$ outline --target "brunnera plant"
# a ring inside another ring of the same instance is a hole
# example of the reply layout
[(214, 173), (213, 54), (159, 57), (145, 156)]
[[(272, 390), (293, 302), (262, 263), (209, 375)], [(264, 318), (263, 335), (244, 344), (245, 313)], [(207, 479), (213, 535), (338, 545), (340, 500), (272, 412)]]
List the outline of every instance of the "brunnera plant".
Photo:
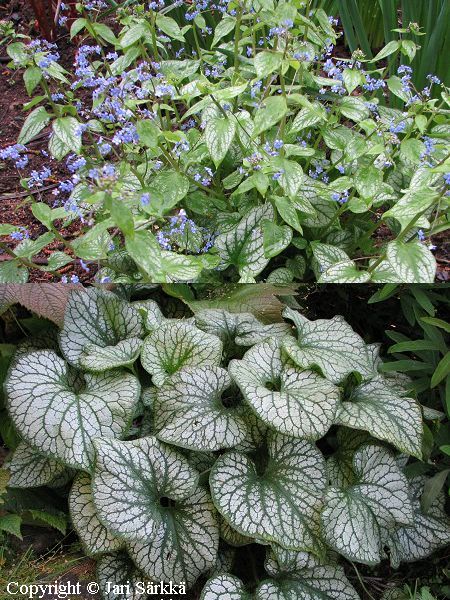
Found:
[[(88, 555), (98, 558), (98, 578), (108, 599), (105, 582), (174, 581), (191, 588), (200, 576), (208, 580), (201, 595), (203, 600), (298, 598), (358, 599), (358, 594), (343, 573), (342, 560), (374, 566), (387, 557), (393, 566), (423, 558), (450, 541), (450, 525), (440, 495), (425, 512), (419, 503), (426, 478), (405, 476), (404, 468), (411, 457), (421, 458), (422, 414), (407, 378), (381, 375), (378, 345), (367, 345), (340, 316), (312, 321), (286, 307), (283, 323), (265, 324), (249, 313), (231, 313), (217, 309), (201, 309), (188, 319), (166, 318), (152, 299), (129, 302), (109, 291), (92, 288), (72, 291), (60, 334), (42, 336), (19, 347), (5, 383), (8, 411), (23, 440), (7, 464), (11, 474), (9, 486), (30, 487), (73, 480), (69, 501), (72, 522)], [(249, 543), (266, 548), (265, 574), (260, 581), (242, 581), (232, 574), (234, 557)], [(136, 586), (130, 597), (140, 597)]]
[[(19, 241), (14, 249), (6, 247), (12, 259), (0, 265), (2, 281), (26, 281), (35, 254), (56, 240), (64, 248), (53, 253), (44, 269), (58, 275), (58, 269), (75, 260), (88, 272), (92, 264), (100, 264), (99, 282), (241, 281), (287, 282), (314, 278), (322, 282), (432, 282), (437, 268), (430, 237), (448, 228), (449, 142), (449, 89), (431, 73), (425, 90), (414, 89), (411, 68), (398, 60), (412, 61), (419, 47), (412, 39), (393, 40), (371, 60), (358, 51), (348, 58), (335, 58), (334, 47), (339, 36), (335, 21), (321, 9), (310, 9), (310, 3), (279, 0), (195, 2), (187, 6), (179, 2), (125, 3), (115, 9), (115, 28), (109, 27), (111, 12), (103, 13), (104, 4), (98, 0), (79, 3), (80, 16), (71, 26), (71, 36), (81, 40), (71, 72), (60, 65), (57, 47), (41, 40), (11, 43), (8, 48), (12, 66), (23, 69), (26, 88), (33, 99), (24, 107), (29, 112), (16, 144), (1, 151), (1, 158), (14, 160), (25, 186), (36, 199), (58, 165), (64, 162), (69, 176), (56, 187), (54, 207), (40, 200), (31, 204), (32, 213), (49, 231), (31, 241), (26, 230), (3, 223), (0, 232)], [(30, 159), (27, 143), (51, 125), (48, 145), (49, 165), (28, 175), (25, 170)], [(64, 226), (80, 220), (85, 232), (72, 241), (64, 235)], [(390, 93), (398, 99), (403, 110), (385, 105)], [(432, 99), (431, 86), (439, 87), (438, 99)], [(407, 33), (421, 35), (413, 24)]]

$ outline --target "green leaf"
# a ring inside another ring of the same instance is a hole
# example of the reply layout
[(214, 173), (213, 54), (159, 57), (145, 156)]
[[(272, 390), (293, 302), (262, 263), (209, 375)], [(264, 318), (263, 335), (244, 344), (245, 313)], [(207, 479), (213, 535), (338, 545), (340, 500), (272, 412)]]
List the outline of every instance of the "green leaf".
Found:
[(159, 386), (163, 385), (168, 378), (181, 369), (188, 367), (196, 367), (220, 364), (222, 353), (222, 343), (216, 336), (210, 335), (198, 329), (190, 323), (181, 321), (167, 322), (162, 324), (145, 338), (141, 354), (141, 364), (151, 374), (154, 385)]
[(318, 105), (311, 105), (302, 108), (297, 114), (292, 122), (290, 130), (293, 132), (298, 132), (303, 130), (314, 126), (326, 120), (326, 113), (322, 106)]
[(249, 456), (237, 451), (230, 451), (220, 456), (212, 468), (210, 475), (210, 485), (214, 504), (229, 523), (240, 533), (267, 542), (276, 542), (284, 547), (301, 550), (317, 551), (318, 521), (323, 492), (326, 485), (325, 467), (322, 455), (312, 443), (292, 438), (271, 432), (268, 434), (267, 447), (268, 456), (266, 466), (264, 459), (258, 467)]
[(389, 385), (388, 381), (380, 376), (358, 386), (351, 393), (349, 398), (340, 405), (336, 421), (339, 424), (355, 429), (367, 430), (374, 437), (389, 442), (403, 452), (421, 458), (422, 430), (422, 420), (420, 407), (416, 400), (401, 394)]
[(216, 239), (215, 246), (218, 250), (223, 261), (229, 264), (236, 266), (241, 276), (257, 276), (265, 267), (269, 261), (264, 254), (264, 245), (262, 227), (262, 222), (264, 219), (269, 220), (273, 220), (273, 209), (270, 204), (266, 204), (250, 210), (232, 230), (226, 233), (219, 234)]
[(441, 319), (436, 318), (432, 317), (422, 317), (421, 320), (425, 323), (442, 329), (448, 333), (450, 333), (450, 323), (447, 322)]
[(24, 122), (17, 140), (17, 143), (25, 145), (27, 143), (37, 135), (50, 121), (50, 116), (44, 107), (41, 106), (34, 109), (28, 116)]
[(78, 120), (70, 116), (65, 117), (61, 117), (54, 120), (52, 126), (54, 134), (60, 139), (61, 143), (71, 150), (73, 152), (77, 154), (81, 153), (82, 142), (82, 138), (79, 132), (80, 124)]
[(122, 540), (110, 533), (104, 525), (99, 520), (94, 502), (92, 490), (91, 477), (84, 473), (79, 473), (73, 482), (69, 497), (69, 506), (71, 519), (74, 527), (82, 543), (84, 551), (88, 556), (94, 556), (106, 552), (113, 552), (120, 549), (123, 544)]
[(125, 246), (127, 251), (131, 257), (143, 272), (149, 277), (151, 281), (158, 281), (160, 282), (165, 280), (162, 264), (162, 256), (161, 249), (154, 235), (147, 231), (135, 231), (133, 236), (127, 236), (125, 240)]
[[(301, 188), (303, 181), (303, 171), (300, 165), (294, 161), (288, 160), (282, 157), (275, 157), (272, 162), (272, 166), (278, 171), (282, 173), (278, 181), (280, 185), (286, 193), (291, 199), (296, 200), (297, 194)], [(301, 201), (299, 198), (296, 208), (301, 209), (307, 209), (303, 211), (310, 214), (315, 214), (314, 210), (307, 199), (302, 197)]]
[(270, 221), (265, 221), (263, 225), (263, 235), (264, 253), (266, 258), (272, 258), (281, 253), (284, 249), (288, 247), (292, 239), (293, 234), (291, 228), (285, 225), (280, 226)]
[(373, 58), (373, 62), (375, 62), (383, 59), (398, 51), (400, 47), (401, 42), (400, 42), (396, 40), (392, 40)]
[(207, 121), (204, 134), (207, 147), (210, 155), (216, 167), (217, 168), (224, 159), (230, 147), (236, 132), (236, 120), (230, 118), (214, 117)]
[(153, 120), (149, 119), (143, 119), (137, 121), (136, 125), (136, 129), (139, 136), (140, 143), (149, 148), (156, 148), (158, 145), (158, 139), (160, 131), (156, 124)]
[(276, 196), (272, 199), (274, 200), (277, 211), (281, 217), (286, 223), (299, 232), (302, 233), (302, 228), (297, 210), (296, 205), (291, 199), (279, 196)]
[(122, 37), (121, 35), (120, 43), (121, 47), (125, 49), (132, 45), (139, 40), (148, 33), (148, 29), (144, 26), (143, 22), (130, 26)]
[(372, 445), (364, 445), (354, 453), (353, 459), (354, 483), (345, 489), (329, 488), (325, 496), (325, 503), (321, 517), (324, 537), (329, 546), (350, 560), (372, 565), (379, 563), (382, 557), (384, 543), (382, 529), (392, 528), (397, 525), (412, 525), (413, 515), (407, 480), (401, 472), (394, 457), (386, 449)]
[(331, 319), (319, 319), (315, 321), (310, 321), (298, 313), (286, 307), (283, 313), (285, 317), (293, 321), (297, 329), (298, 341), (288, 337), (282, 342), (283, 348), (295, 363), (303, 368), (318, 367), (331, 382), (338, 383), (352, 372), (358, 372), (365, 378), (369, 378), (376, 373), (376, 368), (372, 357), (362, 338), (354, 332), (341, 316), (337, 316)]
[(436, 474), (425, 482), (423, 492), (421, 498), (421, 508), (424, 513), (428, 513), (430, 509), (435, 502), (441, 494), (446, 481), (448, 476), (450, 472), (450, 469), (444, 469)]
[(218, 22), (215, 28), (214, 33), (214, 37), (211, 46), (212, 47), (218, 44), (218, 42), (235, 28), (236, 21), (233, 17), (226, 16)]
[(27, 443), (39, 448), (46, 455), (61, 461), (70, 466), (88, 471), (92, 468), (93, 454), (92, 442), (94, 438), (121, 436), (127, 430), (140, 394), (140, 384), (135, 376), (127, 373), (109, 372), (100, 375), (86, 374), (81, 379), (54, 351), (42, 350), (23, 355), (13, 364), (5, 384), (10, 414), (17, 429)]
[(34, 217), (42, 223), (50, 230), (52, 226), (53, 221), (62, 218), (67, 217), (67, 211), (63, 207), (52, 209), (48, 205), (43, 202), (36, 202), (31, 205), (31, 209)]
[(175, 206), (187, 195), (189, 188), (189, 181), (186, 176), (174, 170), (169, 169), (158, 173), (154, 178), (148, 189), (150, 193), (156, 196), (152, 204), (154, 207), (159, 197), (161, 199), (160, 206), (158, 206), (158, 212), (161, 214), (169, 210)]
[(13, 260), (6, 260), (0, 263), (0, 284), (11, 283), (27, 283), (29, 275), (28, 269), (22, 265), (19, 261)]
[(122, 442), (107, 440), (96, 440), (97, 458), (93, 489), (95, 504), (102, 522), (106, 524), (109, 530), (127, 541), (128, 551), (136, 564), (150, 579), (168, 581), (185, 581), (191, 586), (199, 575), (213, 566), (217, 554), (219, 533), (213, 505), (206, 492), (198, 486), (198, 473), (190, 465), (185, 457), (152, 437), (145, 437), (134, 441)]
[(394, 240), (387, 245), (386, 256), (389, 264), (398, 278), (398, 283), (433, 283), (435, 278), (436, 270), (436, 260), (428, 247), (417, 240), (414, 240), (406, 243), (398, 240)]
[(410, 483), (414, 515), (413, 523), (408, 526), (398, 528), (391, 532), (387, 543), (390, 547), (390, 552), (391, 563), (394, 568), (398, 568), (400, 562), (412, 562), (426, 558), (435, 551), (450, 544), (450, 521), (445, 511), (445, 497), (442, 493), (433, 501), (426, 514), (422, 511), (420, 501), (426, 481), (424, 477), (416, 477)]
[(20, 488), (38, 487), (50, 484), (54, 480), (63, 474), (66, 469), (64, 464), (40, 454), (33, 448), (24, 442), (20, 442), (12, 456), (7, 462), (7, 466), (11, 474), (8, 486)]
[(236, 402), (235, 394), (230, 389), (232, 382), (226, 370), (216, 366), (205, 366), (194, 368), (184, 368), (176, 373), (157, 391), (154, 407), (154, 426), (158, 439), (177, 446), (198, 451), (214, 451), (235, 446), (245, 440), (248, 434), (244, 416), (245, 411), (243, 406)]
[(10, 534), (22, 539), (21, 529), (22, 519), (19, 515), (15, 514), (5, 514), (0, 516), (0, 532), (5, 532)]
[(370, 112), (366, 105), (366, 102), (361, 99), (361, 98), (353, 96), (349, 96), (341, 99), (338, 106), (340, 111), (342, 115), (358, 123), (369, 116)]
[(281, 96), (274, 96), (266, 99), (256, 113), (254, 121), (254, 125), (253, 138), (277, 124), (286, 114), (288, 110), (286, 100)]
[(401, 142), (400, 149), (400, 153), (401, 157), (417, 165), (421, 162), (421, 158), (425, 150), (425, 144), (419, 140), (409, 138), (411, 139), (405, 139)]
[(282, 62), (283, 56), (281, 52), (263, 51), (257, 54), (254, 60), (254, 62), (256, 73), (259, 79), (265, 78), (272, 73), (280, 68)]
[[(65, 314), (64, 323), (60, 336), (60, 346), (64, 356), (70, 364), (78, 367), (84, 364), (84, 355), (93, 353), (92, 346), (98, 346), (94, 350), (99, 352), (101, 347), (106, 350), (99, 360), (102, 364), (109, 355), (110, 368), (114, 367), (114, 354), (116, 359), (115, 367), (123, 365), (126, 357), (130, 358), (136, 350), (134, 342), (127, 346), (117, 346), (121, 341), (140, 337), (143, 332), (143, 325), (141, 316), (134, 307), (111, 292), (95, 288), (86, 289), (73, 291), (69, 296)], [(89, 358), (85, 360), (92, 368), (92, 362)], [(124, 358), (124, 349), (129, 351)]]
[(177, 23), (173, 18), (165, 16), (160, 13), (156, 13), (156, 24), (159, 29), (164, 33), (170, 37), (177, 40), (182, 41), (185, 39), (182, 33), (180, 28)]
[(316, 440), (324, 436), (334, 421), (339, 400), (339, 389), (312, 371), (302, 370), (294, 366), (283, 358), (279, 340), (272, 339), (254, 346), (245, 354), (242, 360), (231, 360), (229, 367), (230, 373), (240, 389), (245, 399), (263, 422), (281, 433), (294, 437)]
[(343, 72), (343, 81), (348, 93), (350, 94), (359, 86), (364, 83), (362, 73), (357, 69), (351, 68), (346, 68)]
[(40, 68), (35, 66), (29, 66), (25, 71), (23, 75), (25, 86), (28, 94), (30, 97), (33, 91), (42, 79), (42, 72)]
[(431, 388), (435, 387), (449, 375), (450, 371), (450, 351), (448, 351), (438, 364), (433, 374), (431, 381)]
[(39, 521), (55, 529), (56, 529), (64, 535), (66, 534), (67, 530), (67, 518), (66, 514), (62, 513), (56, 514), (48, 512), (44, 510), (38, 510), (34, 509), (27, 511), (33, 519)]

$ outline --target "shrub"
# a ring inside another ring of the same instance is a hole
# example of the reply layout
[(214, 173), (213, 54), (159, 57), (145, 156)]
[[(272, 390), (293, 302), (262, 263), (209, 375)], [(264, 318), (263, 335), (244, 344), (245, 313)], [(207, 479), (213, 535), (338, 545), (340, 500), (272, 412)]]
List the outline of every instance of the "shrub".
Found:
[[(196, 4), (182, 10), (178, 3), (146, 12), (138, 3), (118, 9), (116, 32), (98, 18), (98, 11), (81, 8), (82, 16), (71, 25), (72, 36), (82, 36), (84, 42), (77, 50), (73, 74), (62, 67), (56, 47), (43, 41), (15, 42), (7, 47), (14, 67), (24, 69), (25, 86), (33, 99), (24, 107), (29, 111), (16, 145), (3, 149), (1, 156), (14, 161), (31, 193), (38, 192), (61, 161), (71, 175), (56, 188), (55, 206), (33, 201), (32, 213), (49, 231), (32, 241), (25, 229), (3, 224), (0, 232), (20, 241), (12, 252), (14, 260), (0, 265), (2, 280), (25, 281), (34, 255), (56, 239), (64, 248), (53, 253), (44, 269), (55, 274), (75, 258), (87, 272), (91, 263), (102, 263), (99, 281), (289, 281), (315, 278), (322, 282), (433, 282), (436, 268), (429, 237), (448, 228), (448, 89), (432, 74), (424, 91), (413, 88), (410, 67), (403, 65), (391, 76), (384, 60), (400, 53), (412, 61), (418, 46), (411, 40), (392, 41), (370, 61), (358, 51), (348, 58), (332, 58), (338, 34), (322, 9), (306, 12), (291, 2), (263, 0), (249, 3)], [(25, 177), (28, 142), (50, 124), (49, 165)], [(80, 220), (86, 232), (72, 241), (64, 237), (62, 227)], [(387, 89), (401, 100), (402, 110), (382, 105)], [(430, 86), (441, 89), (439, 101), (430, 97)]]
[[(109, 291), (90, 289), (70, 293), (63, 327), (58, 336), (41, 336), (18, 348), (5, 384), (8, 411), (23, 440), (9, 461), (10, 486), (33, 487), (74, 476), (69, 502), (72, 521), (87, 554), (97, 557), (99, 582), (184, 581), (189, 589), (200, 576), (210, 576), (201, 595), (204, 600), (250, 598), (247, 589), (260, 600), (278, 595), (358, 599), (358, 595), (345, 576), (341, 558), (371, 566), (388, 557), (393, 566), (426, 557), (450, 541), (450, 524), (443, 511), (443, 495), (436, 497), (425, 513), (419, 503), (426, 480), (424, 476), (407, 477), (403, 471), (410, 457), (422, 457), (423, 424), (420, 406), (411, 394), (410, 380), (381, 372), (377, 345), (366, 344), (341, 317), (311, 321), (287, 307), (282, 323), (264, 324), (249, 313), (231, 313), (218, 309), (200, 309), (190, 319), (166, 318), (152, 299), (130, 303)], [(250, 543), (266, 550), (265, 578), (245, 584), (230, 572), (235, 554)]]

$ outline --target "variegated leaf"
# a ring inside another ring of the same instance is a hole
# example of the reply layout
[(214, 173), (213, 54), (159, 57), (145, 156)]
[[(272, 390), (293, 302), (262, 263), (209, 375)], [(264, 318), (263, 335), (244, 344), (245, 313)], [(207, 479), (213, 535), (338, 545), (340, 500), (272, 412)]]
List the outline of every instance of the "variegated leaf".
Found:
[(326, 378), (335, 383), (339, 383), (346, 376), (352, 372), (358, 372), (365, 378), (369, 378), (375, 375), (376, 371), (372, 356), (363, 340), (340, 315), (330, 319), (320, 319), (313, 321), (307, 319), (299, 313), (287, 308), (283, 312), (285, 317), (293, 321), (297, 329), (297, 340), (290, 338), (283, 339), (283, 347), (294, 362), (302, 368), (318, 367), (322, 371)]
[(9, 487), (25, 488), (42, 486), (50, 484), (65, 473), (66, 467), (63, 463), (39, 454), (33, 447), (24, 442), (20, 442), (13, 454), (4, 465), (10, 472)]
[(27, 354), (18, 359), (9, 373), (6, 383), (6, 389), (10, 414), (18, 431), (29, 444), (36, 447), (45, 454), (75, 468), (91, 471), (93, 458), (93, 439), (97, 437), (121, 437), (127, 430), (140, 394), (140, 385), (138, 379), (132, 374), (113, 371), (97, 374), (77, 374), (55, 352), (43, 350)]
[(141, 361), (143, 366), (152, 376), (153, 383), (157, 386), (161, 386), (168, 378), (182, 368), (220, 364), (222, 353), (222, 344), (218, 337), (206, 333), (198, 329), (190, 323), (179, 321), (165, 322), (146, 337), (141, 353)]
[(174, 374), (158, 391), (154, 407), (154, 420), (157, 437), (162, 441), (186, 448), (203, 451), (230, 448), (244, 441), (247, 433), (243, 407), (240, 403), (237, 390), (232, 388), (232, 381), (226, 370), (214, 365), (194, 368), (186, 368)]
[(283, 359), (279, 340), (270, 340), (254, 346), (245, 354), (242, 360), (231, 360), (229, 367), (230, 373), (240, 388), (246, 400), (264, 423), (282, 433), (296, 437), (316, 440), (323, 437), (333, 423), (339, 400), (339, 391), (337, 387), (312, 371), (304, 371)]
[(131, 365), (137, 360), (143, 343), (141, 339), (137, 338), (128, 338), (119, 342), (114, 346), (103, 347), (94, 344), (90, 344), (85, 347), (80, 359), (80, 364), (83, 369), (94, 372), (101, 372), (109, 369), (113, 369), (118, 367)]
[(338, 413), (336, 423), (352, 428), (366, 430), (373, 436), (392, 444), (402, 451), (421, 458), (422, 432), (422, 419), (420, 406), (414, 399), (406, 396), (393, 388), (385, 378), (377, 377), (356, 387), (352, 392), (348, 400), (341, 404)]
[(141, 337), (143, 333), (142, 317), (134, 307), (111, 292), (96, 288), (86, 288), (81, 291), (77, 289), (70, 294), (66, 309), (63, 328), (60, 334), (60, 344), (62, 352), (69, 363), (75, 366), (80, 366), (82, 356), (88, 346), (92, 345), (102, 347), (115, 346), (123, 339)]
[(443, 492), (438, 496), (426, 513), (421, 508), (420, 500), (425, 482), (425, 477), (417, 477), (410, 481), (412, 501), (414, 513), (414, 520), (411, 525), (398, 528), (394, 531), (388, 533), (386, 541), (390, 548), (390, 559), (393, 567), (398, 568), (401, 562), (411, 562), (421, 560), (428, 557), (437, 550), (450, 544), (450, 520), (445, 510), (445, 498)]
[(214, 503), (226, 520), (241, 534), (270, 542), (274, 542), (293, 549), (317, 551), (318, 519), (321, 506), (322, 496), (326, 483), (324, 459), (321, 454), (313, 444), (273, 433), (268, 436), (268, 457), (257, 464), (243, 453), (232, 451), (220, 456), (211, 470), (210, 483)]
[(383, 551), (383, 528), (391, 528), (399, 524), (411, 525), (413, 516), (407, 481), (401, 472), (394, 457), (386, 449), (371, 445), (364, 445), (353, 454), (353, 469), (356, 483), (344, 489), (329, 488), (325, 497), (325, 505), (321, 516), (323, 534), (328, 545), (350, 560), (354, 560), (369, 565), (377, 564), (381, 560)]
[(206, 572), (214, 566), (217, 556), (219, 540), (219, 533), (216, 510), (207, 492), (199, 487), (185, 499), (172, 502), (168, 500), (167, 505), (159, 506), (160, 524), (151, 537), (144, 542), (137, 542), (129, 543), (128, 548), (131, 556), (139, 568), (150, 578), (157, 581), (172, 581), (179, 582), (184, 581), (188, 587), (192, 586), (200, 575)]
[(181, 501), (191, 496), (197, 486), (198, 474), (189, 464), (186, 458), (165, 444), (152, 437), (147, 437), (125, 442), (105, 439), (96, 440), (96, 460), (93, 484), (93, 494), (99, 517), (111, 532), (128, 541), (139, 541), (144, 543), (158, 532), (161, 524), (163, 508), (161, 501)]
[(91, 478), (88, 474), (79, 473), (73, 482), (69, 497), (69, 506), (72, 523), (82, 543), (85, 552), (90, 556), (94, 556), (103, 553), (110, 553), (119, 550), (123, 545), (122, 540), (110, 533), (104, 525), (99, 520), (94, 502), (92, 491)]

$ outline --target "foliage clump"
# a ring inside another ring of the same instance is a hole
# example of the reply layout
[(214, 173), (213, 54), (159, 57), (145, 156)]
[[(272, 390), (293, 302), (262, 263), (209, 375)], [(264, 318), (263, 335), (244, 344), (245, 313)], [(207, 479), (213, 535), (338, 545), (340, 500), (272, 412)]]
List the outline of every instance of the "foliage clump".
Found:
[[(439, 495), (425, 511), (420, 503), (426, 477), (408, 475), (404, 468), (411, 457), (422, 458), (423, 415), (408, 378), (382, 374), (378, 346), (368, 344), (340, 317), (310, 321), (293, 309), (285, 308), (283, 323), (264, 324), (251, 314), (204, 308), (187, 318), (166, 317), (153, 299), (128, 302), (118, 294), (93, 288), (71, 292), (60, 335), (38, 338), (17, 351), (5, 383), (8, 411), (23, 440), (9, 461), (10, 486), (34, 487), (73, 479), (69, 502), (72, 521), (87, 554), (98, 558), (99, 582), (175, 581), (192, 587), (200, 577), (209, 578), (202, 593), (202, 600), (265, 599), (280, 597), (355, 599), (359, 597), (343, 572), (345, 560), (373, 566), (388, 558), (393, 566), (423, 558), (450, 541), (450, 526)], [(259, 580), (242, 582), (232, 571), (242, 547), (254, 544), (266, 548), (265, 575)]]

